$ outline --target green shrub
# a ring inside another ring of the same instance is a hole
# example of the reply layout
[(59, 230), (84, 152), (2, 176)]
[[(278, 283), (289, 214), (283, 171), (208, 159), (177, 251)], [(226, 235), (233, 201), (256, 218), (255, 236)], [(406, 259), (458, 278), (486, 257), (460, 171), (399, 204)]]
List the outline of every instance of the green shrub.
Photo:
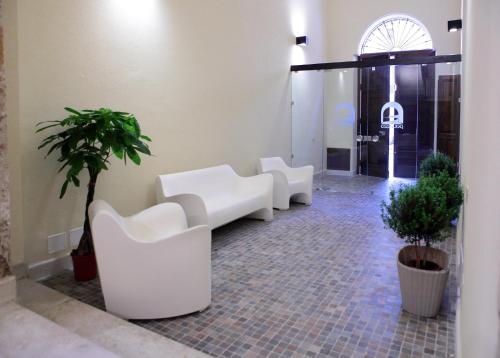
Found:
[(449, 222), (457, 218), (459, 214), (461, 206), (463, 202), (463, 192), (457, 177), (450, 177), (447, 172), (444, 171), (432, 176), (425, 176), (419, 179), (418, 184), (420, 186), (435, 186), (441, 189), (445, 193), (446, 199), (446, 205), (448, 212)]
[(420, 167), (420, 177), (423, 177), (436, 175), (441, 172), (445, 172), (451, 177), (457, 177), (458, 173), (456, 164), (450, 157), (440, 152), (436, 152), (435, 154), (432, 154), (422, 161)]
[[(435, 175), (420, 178), (416, 185), (412, 186), (408, 185), (401, 187), (397, 190), (391, 190), (388, 203), (382, 202), (382, 219), (386, 226), (390, 228), (403, 240), (416, 248), (416, 267), (420, 267), (419, 247), (423, 244), (428, 247), (437, 242), (445, 240), (449, 234), (452, 220), (458, 217), (459, 212), (463, 199), (463, 193), (457, 177), (450, 177), (447, 172), (441, 172)], [(426, 250), (424, 253), (424, 263)]]
[(438, 185), (417, 185), (413, 186), (408, 185), (400, 187), (398, 190), (391, 190), (389, 203), (382, 202), (382, 218), (387, 227), (391, 228), (399, 237), (409, 244), (419, 246), (423, 243), (428, 246), (435, 242), (442, 241), (446, 238), (447, 230), (450, 227), (449, 212), (447, 205), (446, 193)]

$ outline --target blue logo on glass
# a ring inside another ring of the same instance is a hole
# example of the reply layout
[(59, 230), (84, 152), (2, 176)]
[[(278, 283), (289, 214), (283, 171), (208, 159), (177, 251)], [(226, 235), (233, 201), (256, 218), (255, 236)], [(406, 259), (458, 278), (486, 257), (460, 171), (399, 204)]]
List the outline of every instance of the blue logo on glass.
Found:
[(341, 103), (336, 105), (335, 110), (335, 119), (339, 126), (347, 127), (351, 127), (354, 126), (355, 122), (355, 109), (352, 103)]

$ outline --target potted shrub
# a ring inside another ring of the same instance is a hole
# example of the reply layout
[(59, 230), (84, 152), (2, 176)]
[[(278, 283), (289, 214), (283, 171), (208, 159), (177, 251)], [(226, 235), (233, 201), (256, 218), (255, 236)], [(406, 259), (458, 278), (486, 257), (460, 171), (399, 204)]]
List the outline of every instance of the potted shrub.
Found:
[[(444, 172), (437, 175), (421, 178), (415, 186), (404, 186), (395, 191), (391, 190), (389, 203), (382, 203), (382, 218), (385, 224), (409, 245), (399, 251), (397, 262), (403, 309), (414, 314), (427, 317), (432, 317), (438, 314), (449, 273), (447, 253), (431, 246), (436, 243), (445, 240), (449, 234), (451, 226), (451, 219), (457, 216), (459, 208), (462, 202), (462, 192), (457, 178), (451, 178)], [(456, 192), (458, 196), (454, 198), (448, 197), (448, 192)]]
[(448, 156), (440, 152), (436, 152), (423, 160), (420, 166), (420, 177), (422, 178), (432, 176), (437, 176), (438, 178), (436, 182), (445, 192), (447, 197), (447, 206), (453, 211), (451, 214), (451, 220), (453, 221), (458, 218), (460, 208), (462, 201), (462, 191), (459, 182), (458, 170), (454, 161)]
[(420, 169), (419, 173), (420, 177), (428, 176), (432, 176), (442, 172), (446, 172), (450, 177), (458, 177), (458, 172), (457, 167), (454, 161), (448, 156), (440, 152), (435, 153), (430, 155), (423, 160), (420, 165)]
[(134, 115), (123, 112), (116, 112), (106, 108), (78, 111), (71, 108), (64, 108), (69, 114), (65, 119), (42, 122), (36, 125), (41, 126), (36, 132), (44, 131), (50, 128), (61, 130), (58, 132), (50, 135), (43, 140), (38, 149), (48, 147), (47, 157), (54, 152), (59, 152), (58, 160), (61, 164), (59, 172), (66, 170), (66, 177), (60, 192), (60, 199), (65, 195), (68, 185), (80, 186), (80, 176), (83, 170), (88, 172), (88, 181), (83, 232), (78, 247), (71, 252), (74, 269), (75, 280), (84, 281), (95, 278), (97, 274), (97, 269), (88, 212), (89, 206), (93, 200), (98, 176), (104, 170), (108, 170), (109, 158), (115, 156), (126, 163), (127, 157), (138, 166), (141, 162), (140, 154), (152, 155), (146, 143), (150, 138), (142, 134), (140, 127)]

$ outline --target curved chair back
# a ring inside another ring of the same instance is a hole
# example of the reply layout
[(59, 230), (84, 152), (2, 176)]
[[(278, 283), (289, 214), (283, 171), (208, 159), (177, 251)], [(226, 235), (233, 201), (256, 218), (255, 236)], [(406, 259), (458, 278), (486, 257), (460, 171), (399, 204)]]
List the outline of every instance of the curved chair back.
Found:
[(107, 311), (111, 313), (127, 319), (150, 319), (177, 316), (201, 310), (210, 305), (211, 285), (210, 276), (211, 240), (209, 227), (205, 225), (187, 228), (185, 215), (180, 205), (172, 203), (160, 204), (129, 217), (122, 217), (108, 204), (101, 200), (95, 200), (89, 208), (89, 212), (100, 281)]
[(289, 168), (286, 163), (285, 163), (281, 157), (272, 157), (268, 158), (261, 158), (259, 162), (260, 166), (259, 170), (263, 173), (264, 172), (272, 170), (276, 170), (285, 171)]
[[(99, 199), (92, 202), (89, 208), (89, 215), (92, 232), (94, 246), (95, 248), (99, 269), (104, 269), (99, 263), (99, 256), (104, 257), (108, 257), (118, 250), (123, 250), (130, 240), (131, 237), (124, 227), (124, 218), (117, 213), (108, 203)], [(113, 264), (110, 262), (106, 262), (106, 265)]]

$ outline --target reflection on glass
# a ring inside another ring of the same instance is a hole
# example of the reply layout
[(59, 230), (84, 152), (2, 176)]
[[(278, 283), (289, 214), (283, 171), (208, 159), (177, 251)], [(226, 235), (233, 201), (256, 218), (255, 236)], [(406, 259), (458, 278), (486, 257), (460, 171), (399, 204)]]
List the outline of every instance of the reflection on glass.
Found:
[(459, 161), (460, 95), (460, 63), (442, 63), (437, 64), (380, 66), (356, 69), (341, 69), (295, 73), (292, 77), (293, 84), (292, 135), (293, 166), (313, 164), (317, 173), (348, 175), (360, 174), (385, 178), (416, 178), (421, 160), (438, 150)]

